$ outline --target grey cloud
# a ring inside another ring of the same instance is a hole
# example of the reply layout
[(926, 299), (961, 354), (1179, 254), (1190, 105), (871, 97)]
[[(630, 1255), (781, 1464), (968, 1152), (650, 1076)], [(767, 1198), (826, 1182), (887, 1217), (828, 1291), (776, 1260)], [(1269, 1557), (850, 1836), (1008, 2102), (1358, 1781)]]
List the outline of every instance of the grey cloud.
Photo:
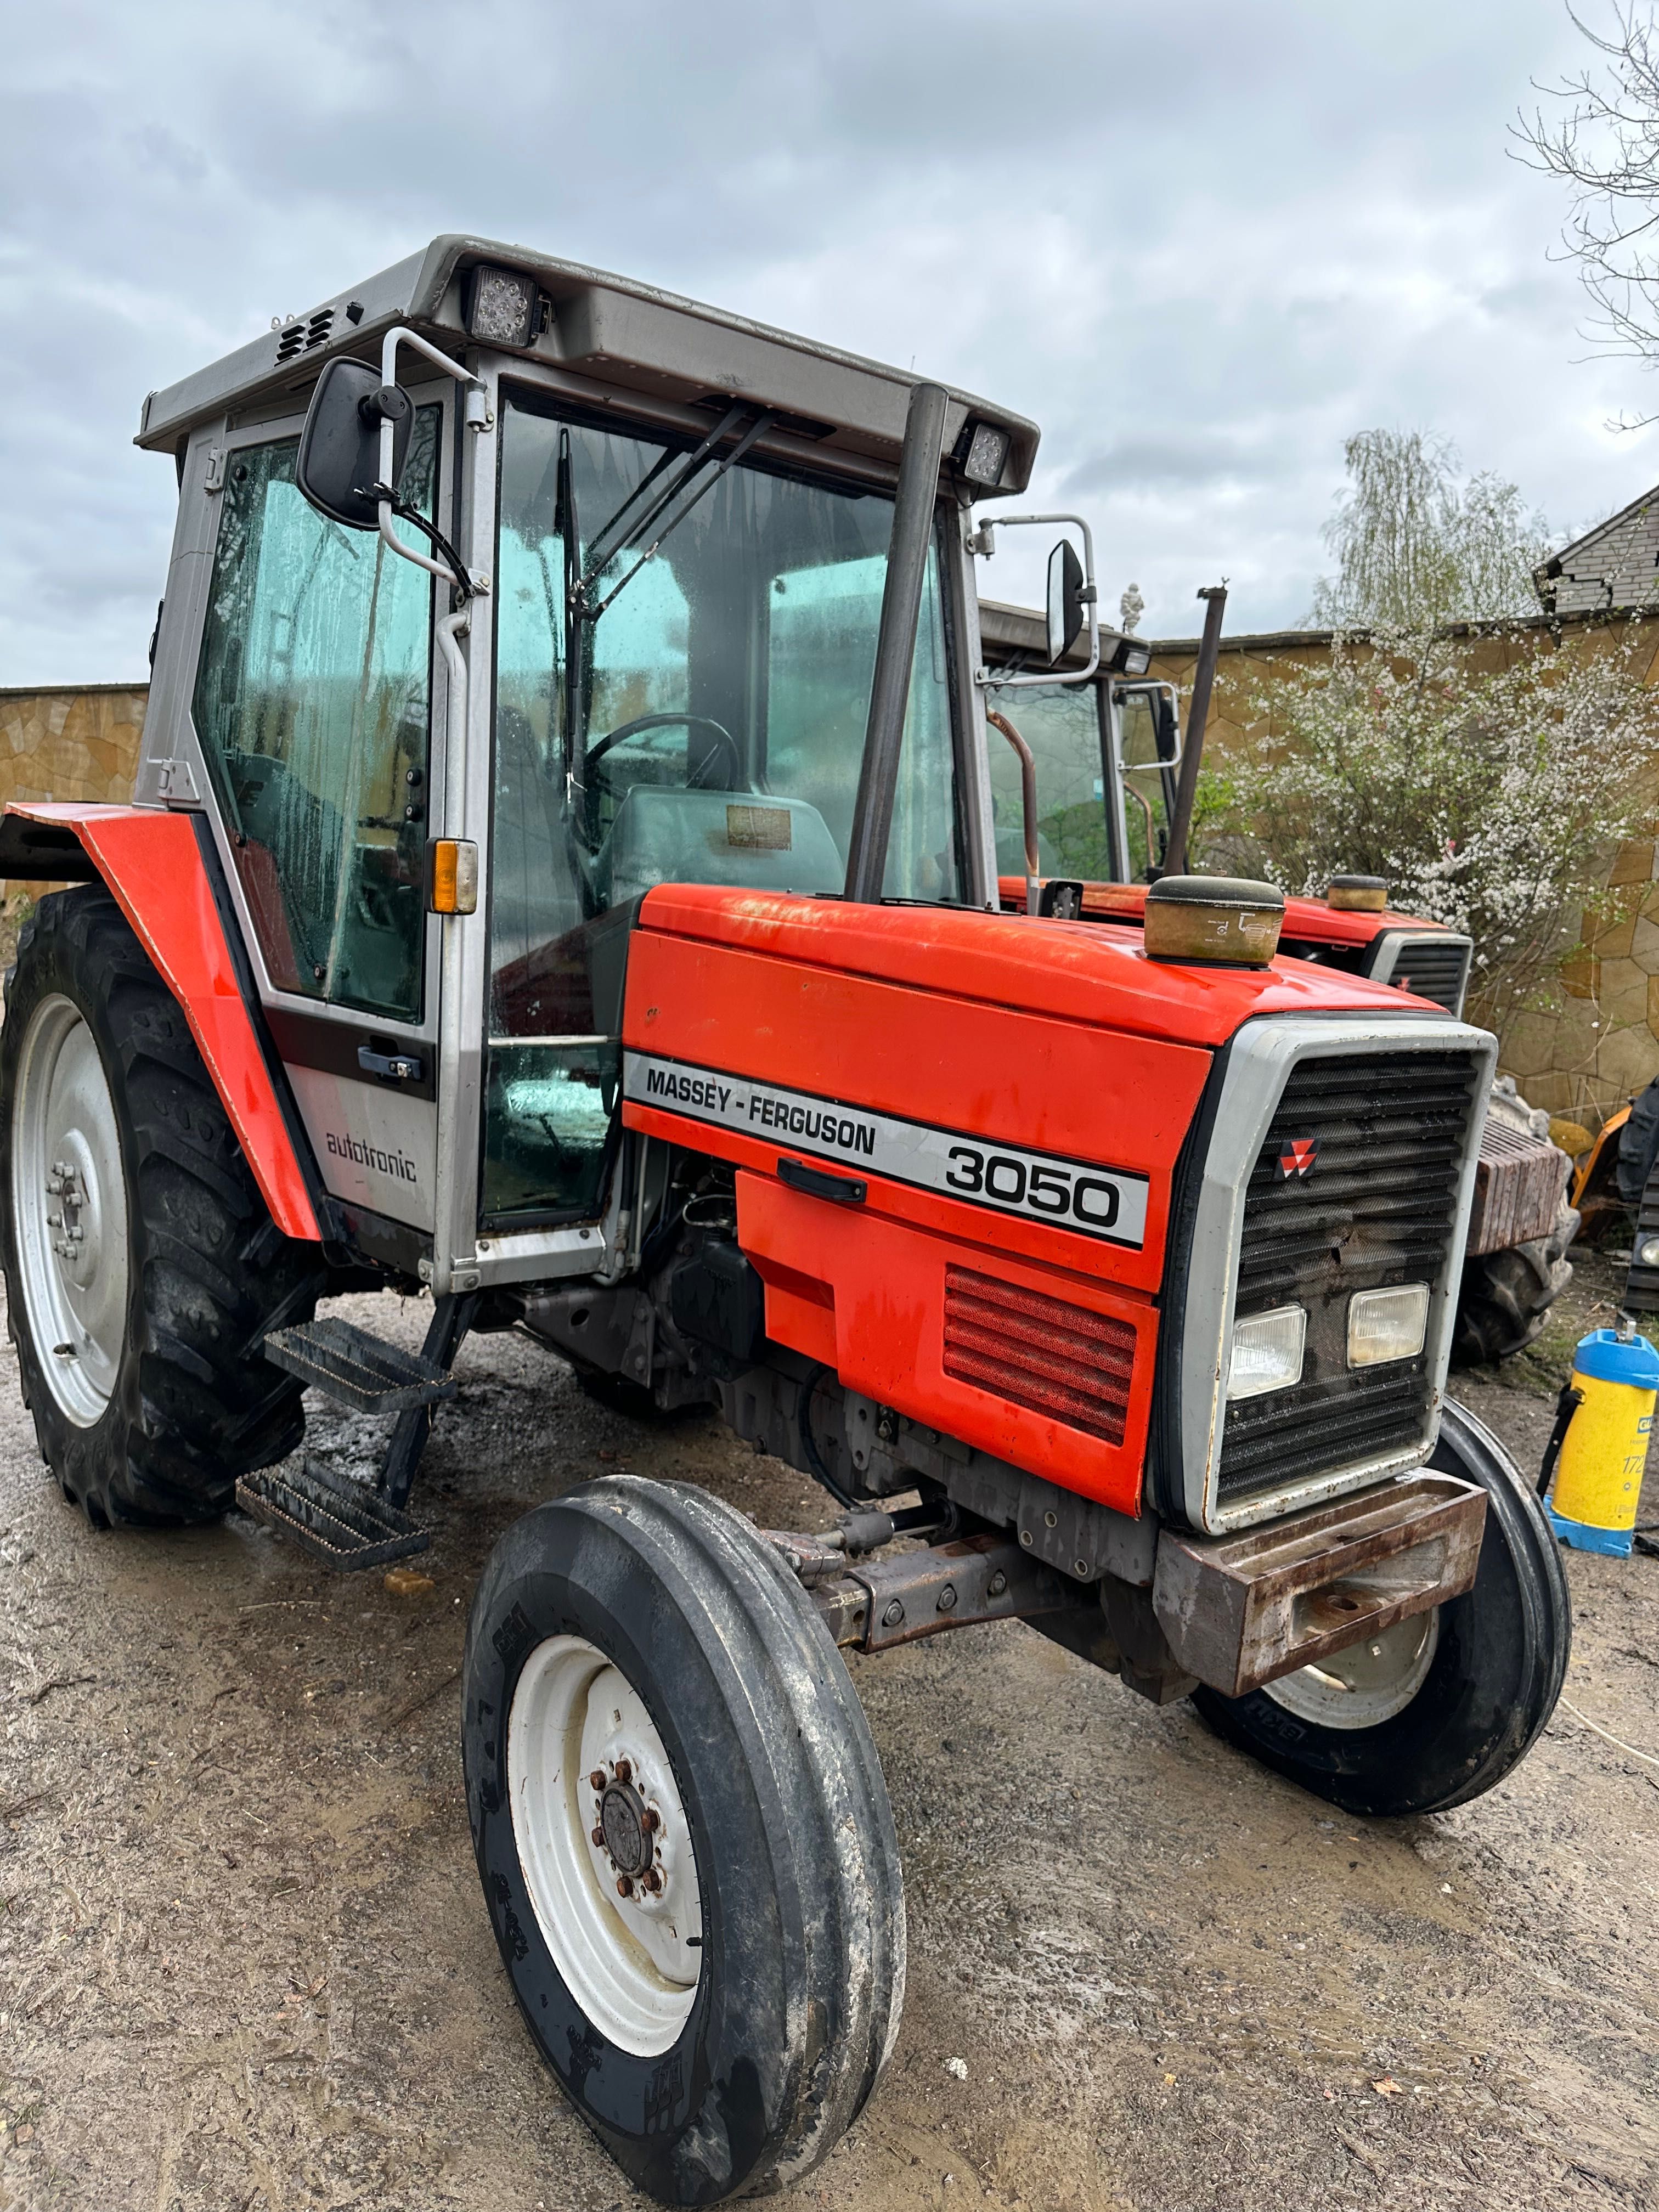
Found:
[[(1528, 82), (1572, 64), (1577, 47), (1558, 0), (1393, 0), (1388, 9), (1331, 9), (1328, 0), (1178, 0), (1155, 10), (1120, 0), (807, 0), (787, 11), (756, 0), (614, 9), (508, 0), (464, 21), (435, 0), (363, 0), (344, 11), (307, 0), (161, 0), (143, 12), (88, 0), (10, 19), (0, 143), (0, 683), (139, 675), (171, 527), (172, 471), (130, 445), (141, 396), (451, 228), (468, 228), (592, 260), (985, 390), (1043, 423), (1036, 493), (1085, 503), (1097, 524), (1109, 596), (1137, 575), (1154, 629), (1190, 629), (1194, 585), (1227, 571), (1237, 628), (1293, 620), (1310, 596), (1346, 434), (1378, 421), (1421, 422), (1455, 438), (1468, 465), (1500, 468), (1553, 515), (1620, 504), (1659, 465), (1655, 441), (1609, 440), (1599, 422), (1646, 394), (1627, 368), (1584, 363), (1571, 274), (1545, 259), (1562, 210), (1506, 154), (1505, 126)], [(1009, 537), (991, 581), (999, 597), (1038, 589)]]

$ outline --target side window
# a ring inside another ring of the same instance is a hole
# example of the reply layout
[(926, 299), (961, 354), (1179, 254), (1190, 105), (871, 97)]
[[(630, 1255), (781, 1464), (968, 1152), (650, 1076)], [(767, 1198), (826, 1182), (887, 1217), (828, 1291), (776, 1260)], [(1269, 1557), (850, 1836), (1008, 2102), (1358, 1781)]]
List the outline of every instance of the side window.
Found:
[[(272, 982), (286, 990), (410, 1021), (421, 1017), (432, 580), (374, 537), (329, 523), (305, 501), (294, 483), (295, 439), (239, 449), (228, 465), (193, 708), (195, 726), (219, 793), (242, 886)], [(420, 410), (404, 480), (405, 495), (430, 514), (441, 410)]]

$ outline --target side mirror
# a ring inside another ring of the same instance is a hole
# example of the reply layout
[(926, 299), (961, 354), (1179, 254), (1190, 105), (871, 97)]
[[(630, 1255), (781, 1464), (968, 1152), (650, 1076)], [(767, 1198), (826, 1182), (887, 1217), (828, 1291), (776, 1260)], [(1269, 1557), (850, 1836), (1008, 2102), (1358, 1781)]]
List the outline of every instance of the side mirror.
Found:
[(393, 432), (391, 489), (395, 495), (405, 464), (414, 422), (414, 404), (401, 385), (383, 385), (377, 368), (351, 358), (338, 357), (325, 364), (313, 392), (301, 438), (295, 468), (296, 483), (306, 500), (325, 517), (352, 529), (372, 531), (379, 527), (381, 424), (389, 420)]
[(1160, 691), (1154, 696), (1153, 707), (1156, 753), (1160, 762), (1174, 763), (1179, 752), (1179, 732), (1174, 703), (1166, 692)]
[(1054, 547), (1048, 561), (1047, 578), (1047, 642), (1050, 666), (1058, 663), (1074, 644), (1081, 630), (1085, 617), (1083, 594), (1085, 579), (1083, 568), (1069, 540), (1062, 540)]

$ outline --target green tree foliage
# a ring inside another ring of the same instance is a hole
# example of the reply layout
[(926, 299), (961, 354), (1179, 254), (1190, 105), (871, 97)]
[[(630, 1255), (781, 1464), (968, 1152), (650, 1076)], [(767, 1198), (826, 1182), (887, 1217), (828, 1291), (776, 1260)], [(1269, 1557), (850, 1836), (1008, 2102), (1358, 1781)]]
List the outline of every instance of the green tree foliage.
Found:
[(1422, 432), (1381, 428), (1356, 434), (1344, 448), (1349, 483), (1323, 535), (1339, 566), (1335, 577), (1321, 579), (1309, 619), (1316, 626), (1341, 630), (1438, 624), (1457, 620), (1488, 621), (1539, 610), (1531, 573), (1550, 550), (1543, 517), (1527, 514), (1519, 489), (1488, 471), (1460, 484), (1455, 449)]

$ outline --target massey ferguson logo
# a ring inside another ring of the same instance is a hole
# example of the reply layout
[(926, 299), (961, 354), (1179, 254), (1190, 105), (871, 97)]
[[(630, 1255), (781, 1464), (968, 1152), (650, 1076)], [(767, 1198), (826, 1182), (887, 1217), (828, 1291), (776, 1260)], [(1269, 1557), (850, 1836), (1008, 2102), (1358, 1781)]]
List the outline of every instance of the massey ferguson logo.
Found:
[(1305, 1178), (1314, 1165), (1317, 1152), (1317, 1140), (1312, 1138), (1300, 1139), (1286, 1139), (1286, 1148), (1279, 1156), (1278, 1164), (1280, 1177), (1287, 1181), (1292, 1177)]

